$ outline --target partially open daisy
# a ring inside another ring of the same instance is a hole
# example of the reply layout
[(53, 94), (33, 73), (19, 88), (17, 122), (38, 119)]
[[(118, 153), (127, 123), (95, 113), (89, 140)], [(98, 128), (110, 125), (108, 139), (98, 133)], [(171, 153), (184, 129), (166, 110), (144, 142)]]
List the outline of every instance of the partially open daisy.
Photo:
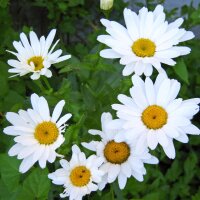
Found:
[(103, 189), (107, 183), (113, 183), (118, 177), (118, 182), (120, 189), (123, 189), (125, 186), (128, 178), (132, 176), (136, 178), (139, 181), (143, 181), (143, 175), (147, 173), (144, 167), (144, 163), (154, 164), (158, 164), (158, 159), (148, 153), (148, 149), (147, 148), (140, 151), (135, 150), (135, 144), (132, 140), (128, 140), (124, 139), (119, 142), (114, 141), (116, 134), (123, 134), (123, 129), (115, 129), (113, 130), (109, 129), (109, 125), (112, 121), (112, 117), (110, 113), (103, 113), (101, 119), (102, 127), (102, 131), (96, 130), (89, 130), (89, 133), (93, 135), (98, 135), (101, 137), (101, 141), (92, 141), (88, 143), (83, 142), (82, 145), (90, 150), (95, 151), (97, 156), (98, 156), (104, 160), (103, 164), (100, 168), (105, 174), (102, 181), (99, 185), (100, 189)]
[(120, 141), (126, 138), (136, 140), (137, 142), (136, 148), (139, 150), (146, 146), (150, 147), (150, 149), (155, 149), (159, 143), (163, 148), (164, 151), (169, 158), (175, 158), (175, 150), (173, 140), (174, 139), (184, 143), (188, 143), (188, 138), (186, 134), (200, 134), (200, 130), (190, 122), (195, 114), (199, 111), (200, 98), (196, 98), (187, 100), (183, 100), (180, 98), (176, 99), (180, 89), (180, 83), (176, 80), (170, 79), (164, 74), (159, 74), (154, 84), (150, 78), (148, 78), (144, 81), (135, 74), (132, 79), (134, 86), (130, 90), (131, 97), (120, 94), (117, 99), (124, 105), (118, 104), (111, 105), (113, 109), (117, 110), (117, 116), (120, 118), (110, 123), (110, 128), (116, 128), (116, 126), (123, 127), (126, 131), (122, 134), (118, 134), (116, 137), (116, 141)]
[(65, 100), (61, 100), (56, 106), (51, 117), (48, 104), (44, 97), (40, 97), (35, 94), (31, 94), (31, 102), (33, 109), (29, 109), (26, 111), (20, 109), (18, 113), (8, 112), (6, 115), (7, 120), (13, 125), (9, 126), (4, 129), (4, 133), (10, 135), (15, 136), (14, 141), (17, 143), (9, 150), (8, 154), (11, 156), (17, 156), (18, 159), (23, 159), (19, 169), (20, 173), (24, 173), (27, 171), (38, 161), (41, 168), (45, 168), (47, 161), (51, 163), (55, 161), (56, 156), (61, 156), (54, 151), (64, 142), (64, 138), (62, 134), (65, 130), (67, 120), (71, 117), (71, 114), (66, 114), (59, 119), (63, 108), (65, 104)]
[[(34, 73), (31, 75), (31, 79), (35, 80), (40, 78), (40, 75), (43, 75), (49, 78), (50, 77), (52, 76), (52, 72), (49, 69), (51, 65), (52, 64), (61, 62), (70, 58), (72, 56), (70, 55), (61, 56), (63, 50), (59, 49), (54, 52), (53, 51), (59, 40), (57, 40), (55, 44), (52, 46), (52, 43), (54, 39), (56, 33), (56, 29), (52, 29), (46, 39), (43, 35), (39, 40), (35, 32), (31, 31), (29, 35), (30, 39), (30, 44), (29, 42), (26, 35), (23, 33), (20, 34), (20, 39), (22, 40), (18, 42), (16, 41), (13, 42), (13, 45), (17, 51), (18, 52), (8, 51), (9, 52), (16, 56), (18, 60), (14, 60), (12, 59), (8, 60), (8, 64), (14, 68), (7, 70), (11, 73), (15, 73), (14, 77), (15, 76), (19, 75), (21, 76), (25, 75), (29, 73)], [(50, 50), (51, 45), (52, 47)]]
[(191, 31), (187, 31), (183, 28), (179, 28), (183, 22), (182, 17), (173, 22), (169, 24), (165, 19), (165, 14), (161, 5), (158, 5), (153, 12), (148, 10), (144, 7), (140, 10), (138, 15), (134, 12), (129, 9), (125, 8), (124, 11), (124, 16), (126, 28), (120, 24), (114, 21), (110, 21), (105, 19), (101, 19), (101, 23), (106, 27), (106, 30), (109, 35), (102, 35), (98, 36), (97, 40), (105, 44), (111, 48), (100, 51), (100, 55), (105, 58), (120, 58), (120, 63), (126, 67), (123, 70), (123, 75), (127, 76), (133, 73), (135, 73), (140, 76), (144, 73), (146, 76), (150, 76), (153, 71), (154, 66), (159, 72), (163, 71), (161, 64), (162, 63), (173, 66), (176, 63), (173, 58), (190, 53), (190, 48), (183, 46), (176, 46), (181, 42), (183, 42), (191, 39), (195, 36)]
[(57, 185), (63, 185), (65, 189), (63, 193), (60, 194), (60, 197), (64, 198), (65, 197), (69, 197), (70, 200), (82, 200), (82, 197), (94, 191), (98, 190), (98, 185), (97, 185), (101, 180), (104, 173), (100, 170), (99, 171), (99, 167), (102, 163), (102, 159), (97, 157), (93, 155), (88, 158), (87, 159), (84, 153), (80, 151), (79, 147), (73, 144), (72, 149), (72, 156), (70, 161), (69, 162), (66, 160), (62, 159), (59, 164), (63, 167), (48, 175), (49, 178), (52, 179), (52, 182)]

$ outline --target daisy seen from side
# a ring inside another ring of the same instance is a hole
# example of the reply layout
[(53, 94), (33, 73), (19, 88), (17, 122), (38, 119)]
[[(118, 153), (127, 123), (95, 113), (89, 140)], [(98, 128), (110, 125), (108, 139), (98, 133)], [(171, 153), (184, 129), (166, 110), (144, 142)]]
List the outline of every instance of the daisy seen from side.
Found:
[(68, 59), (72, 56), (70, 55), (61, 56), (62, 52), (61, 48), (53, 52), (55, 48), (59, 41), (58, 39), (52, 47), (52, 45), (56, 32), (55, 28), (54, 30), (51, 30), (47, 37), (41, 36), (39, 39), (38, 37), (34, 31), (31, 31), (29, 35), (29, 41), (27, 37), (24, 33), (20, 33), (20, 40), (19, 42), (15, 41), (14, 40), (13, 45), (17, 52), (6, 50), (17, 57), (17, 59), (12, 59), (8, 60), (8, 63), (12, 68), (8, 70), (8, 72), (16, 74), (12, 76), (23, 76), (29, 73), (32, 73), (31, 78), (31, 79), (35, 80), (40, 78), (41, 74), (49, 78), (52, 76), (52, 73), (49, 68), (50, 68), (52, 64), (58, 63)]

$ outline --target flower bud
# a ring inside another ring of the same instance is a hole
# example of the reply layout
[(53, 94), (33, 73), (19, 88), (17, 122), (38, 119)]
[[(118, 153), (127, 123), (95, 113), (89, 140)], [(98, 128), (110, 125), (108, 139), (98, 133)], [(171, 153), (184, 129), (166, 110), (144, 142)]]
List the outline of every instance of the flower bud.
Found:
[(100, 0), (100, 8), (103, 10), (110, 10), (113, 6), (113, 1), (115, 0)]

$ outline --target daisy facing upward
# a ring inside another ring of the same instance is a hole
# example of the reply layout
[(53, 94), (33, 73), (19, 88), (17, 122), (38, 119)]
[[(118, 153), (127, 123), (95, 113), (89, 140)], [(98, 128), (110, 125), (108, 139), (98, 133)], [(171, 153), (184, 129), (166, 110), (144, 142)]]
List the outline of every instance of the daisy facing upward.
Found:
[(73, 145), (72, 148), (72, 156), (70, 161), (69, 162), (66, 160), (62, 159), (59, 164), (63, 167), (48, 175), (49, 178), (52, 179), (52, 182), (57, 185), (63, 185), (65, 189), (63, 193), (59, 194), (61, 198), (69, 197), (69, 200), (82, 200), (83, 196), (89, 194), (94, 191), (98, 191), (98, 186), (97, 184), (102, 181), (101, 180), (103, 175), (103, 171), (99, 170), (99, 167), (102, 163), (103, 162), (101, 158), (96, 157), (94, 154), (89, 157), (87, 159), (84, 153), (80, 151), (79, 147), (77, 145)]
[(29, 35), (30, 41), (30, 43), (27, 37), (24, 33), (20, 33), (20, 40), (22, 40), (18, 42), (14, 40), (13, 45), (17, 51), (18, 52), (8, 51), (9, 52), (16, 56), (18, 60), (16, 60), (12, 59), (8, 60), (8, 64), (13, 68), (9, 69), (8, 72), (16, 74), (14, 76), (20, 75), (18, 76), (23, 76), (29, 73), (34, 73), (31, 75), (31, 79), (35, 80), (40, 78), (40, 75), (43, 75), (49, 78), (52, 76), (52, 72), (48, 69), (50, 68), (52, 64), (58, 63), (68, 59), (72, 56), (70, 55), (61, 56), (63, 50), (59, 49), (54, 52), (53, 51), (57, 44), (58, 44), (59, 40), (58, 39), (52, 47), (52, 43), (54, 39), (56, 32), (54, 28), (48, 35), (46, 39), (43, 35), (39, 40), (35, 32), (31, 31)]
[(66, 114), (59, 119), (63, 108), (65, 104), (65, 100), (61, 100), (56, 106), (51, 117), (50, 114), (49, 107), (46, 99), (35, 94), (31, 94), (31, 103), (33, 108), (26, 111), (20, 109), (18, 113), (9, 112), (6, 114), (6, 118), (12, 125), (5, 128), (4, 131), (5, 134), (15, 136), (14, 141), (17, 143), (9, 150), (8, 154), (11, 156), (17, 156), (18, 159), (23, 159), (19, 169), (20, 173), (24, 173), (27, 171), (38, 161), (41, 168), (45, 168), (47, 162), (53, 163), (57, 156), (63, 157), (61, 155), (57, 154), (55, 150), (61, 146), (65, 139), (62, 134), (65, 130), (67, 120), (71, 119), (71, 114)]
[(182, 98), (176, 98), (180, 89), (180, 84), (177, 80), (169, 79), (164, 73), (157, 76), (155, 84), (148, 76), (144, 82), (139, 76), (135, 75), (131, 78), (134, 85), (130, 90), (131, 97), (122, 94), (118, 95), (118, 100), (123, 104), (116, 104), (112, 105), (112, 109), (117, 110), (117, 115), (119, 119), (114, 120), (110, 125), (110, 128), (114, 129), (119, 126), (126, 130), (122, 133), (116, 135), (116, 141), (122, 141), (124, 138), (137, 141), (136, 147), (139, 151), (147, 146), (153, 150), (160, 144), (162, 146), (165, 153), (168, 157), (174, 159), (175, 157), (175, 150), (173, 142), (173, 138), (181, 142), (186, 143), (189, 141), (187, 134), (200, 134), (200, 130), (196, 126), (191, 123), (191, 120), (195, 114), (199, 111), (200, 98), (196, 98), (187, 100), (183, 100)]
[(115, 135), (124, 131), (121, 129), (117, 129), (113, 130), (109, 129), (109, 125), (112, 121), (112, 117), (110, 113), (103, 113), (101, 119), (102, 131), (98, 130), (89, 130), (89, 133), (93, 135), (98, 135), (101, 137), (101, 141), (92, 141), (88, 143), (83, 142), (82, 145), (86, 148), (90, 150), (95, 151), (97, 156), (103, 159), (103, 163), (100, 168), (105, 174), (102, 180), (99, 184), (99, 189), (102, 190), (107, 183), (113, 183), (117, 178), (120, 189), (124, 189), (128, 178), (132, 176), (139, 181), (143, 181), (143, 175), (147, 174), (144, 167), (144, 163), (154, 164), (158, 164), (158, 159), (150, 154), (149, 153), (147, 148), (140, 151), (136, 151), (135, 146), (135, 142), (131, 140), (127, 140), (125, 139), (119, 142), (114, 142)]
[(180, 56), (185, 55), (190, 53), (190, 48), (183, 46), (176, 46), (181, 42), (183, 42), (194, 38), (194, 34), (190, 31), (186, 31), (184, 28), (180, 28), (183, 22), (182, 17), (173, 22), (169, 24), (165, 19), (165, 14), (163, 11), (163, 6), (159, 5), (153, 11), (148, 11), (148, 9), (144, 7), (140, 10), (138, 15), (134, 12), (129, 9), (125, 8), (124, 11), (124, 17), (126, 28), (120, 24), (114, 21), (110, 21), (106, 19), (101, 19), (101, 23), (106, 27), (106, 32), (110, 35), (102, 35), (98, 36), (97, 40), (102, 43), (106, 44), (106, 45), (111, 48), (100, 51), (100, 56), (104, 58), (120, 58), (120, 64), (125, 65), (123, 71), (123, 75), (127, 76), (134, 73), (140, 76), (144, 73), (147, 76), (151, 76), (154, 66), (160, 73), (164, 70), (161, 66), (161, 62), (168, 65), (173, 66), (177, 63), (172, 59)]

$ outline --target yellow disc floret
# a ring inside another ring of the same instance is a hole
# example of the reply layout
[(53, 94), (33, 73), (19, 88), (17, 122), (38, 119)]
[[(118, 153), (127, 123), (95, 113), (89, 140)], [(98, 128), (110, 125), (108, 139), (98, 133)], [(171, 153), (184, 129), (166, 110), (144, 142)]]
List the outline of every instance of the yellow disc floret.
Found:
[(112, 140), (113, 141), (109, 141), (106, 145), (104, 149), (104, 155), (108, 162), (115, 164), (121, 164), (123, 163), (127, 160), (130, 155), (130, 147), (124, 142), (122, 142), (118, 143)]
[(74, 170), (73, 168), (70, 174), (70, 179), (72, 184), (77, 187), (81, 187), (85, 186), (90, 182), (91, 174), (90, 170), (84, 166), (77, 166), (79, 167), (75, 167)]
[(33, 63), (35, 67), (34, 71), (38, 71), (42, 69), (43, 67), (44, 69), (43, 61), (45, 60), (40, 56), (34, 56), (29, 59), (27, 60), (29, 61), (27, 61), (30, 66), (31, 61)]
[(160, 106), (154, 105), (150, 105), (152, 106), (148, 106), (143, 112), (141, 117), (143, 122), (146, 126), (147, 128), (152, 129), (159, 129), (163, 127), (167, 122), (168, 115), (166, 111)]
[(49, 121), (45, 121), (41, 123), (36, 126), (34, 134), (35, 139), (37, 139), (40, 144), (42, 144), (49, 145), (53, 143), (57, 140), (59, 133), (59, 131), (55, 123)]
[(139, 57), (150, 57), (154, 56), (156, 50), (156, 46), (154, 42), (148, 39), (143, 38), (139, 38), (141, 39), (136, 40), (133, 44), (131, 48), (132, 48), (133, 53)]

